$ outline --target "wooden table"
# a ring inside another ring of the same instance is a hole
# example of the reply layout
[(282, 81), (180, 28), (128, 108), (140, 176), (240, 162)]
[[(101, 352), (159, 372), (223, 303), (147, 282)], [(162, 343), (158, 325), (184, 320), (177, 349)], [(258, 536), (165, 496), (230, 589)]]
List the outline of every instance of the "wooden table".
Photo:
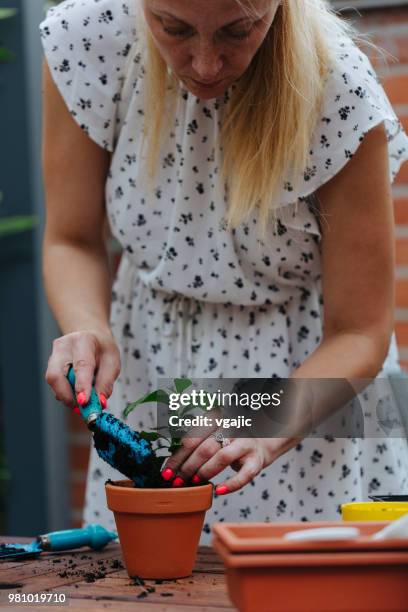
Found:
[[(224, 612), (228, 610), (235, 610), (228, 598), (222, 563), (211, 548), (200, 547), (194, 573), (190, 578), (164, 581), (145, 580), (144, 584), (137, 584), (129, 578), (123, 564), (119, 545), (111, 542), (106, 548), (99, 552), (84, 548), (74, 552), (43, 553), (35, 559), (16, 561), (0, 561), (0, 610), (35, 610), (48, 609), (52, 611), (59, 610), (67, 612), (71, 609), (86, 610), (111, 610), (130, 611), (136, 608), (150, 612)], [(67, 603), (63, 605), (53, 603), (50, 607), (43, 605), (9, 603), (8, 594), (29, 594), (27, 593), (65, 594)], [(0, 537), (0, 542), (27, 542), (34, 539), (5, 537)]]

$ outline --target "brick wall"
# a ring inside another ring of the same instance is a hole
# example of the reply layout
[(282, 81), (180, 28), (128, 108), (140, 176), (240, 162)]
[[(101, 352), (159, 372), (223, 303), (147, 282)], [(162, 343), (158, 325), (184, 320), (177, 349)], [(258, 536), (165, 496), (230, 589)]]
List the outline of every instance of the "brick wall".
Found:
[[(372, 60), (396, 113), (408, 134), (408, 7), (393, 8), (366, 12), (360, 21), (362, 30), (375, 34), (372, 40), (398, 59), (398, 62), (391, 62), (385, 67), (381, 61)], [(394, 206), (396, 227), (396, 290), (395, 329), (402, 367), (408, 371), (408, 166), (406, 162), (402, 167), (393, 185)]]
[(77, 414), (71, 413), (68, 418), (69, 438), (69, 480), (71, 508), (71, 517), (72, 527), (81, 527), (82, 510), (84, 503), (85, 489), (91, 434), (85, 426), (83, 421)]
[[(358, 22), (360, 29), (374, 34), (373, 41), (398, 58), (398, 62), (390, 63), (388, 68), (384, 67), (383, 62), (376, 60), (369, 49), (364, 49), (372, 59), (373, 64), (382, 80), (384, 87), (395, 110), (408, 134), (408, 7), (404, 8), (391, 8), (361, 12), (361, 18), (353, 13), (350, 17)], [(396, 227), (396, 309), (395, 313), (397, 342), (399, 347), (402, 367), (408, 370), (408, 164), (404, 164), (393, 186)], [(72, 508), (72, 526), (79, 526), (81, 517), (85, 490), (90, 435), (77, 415), (71, 415), (69, 421), (70, 439), (70, 484)]]

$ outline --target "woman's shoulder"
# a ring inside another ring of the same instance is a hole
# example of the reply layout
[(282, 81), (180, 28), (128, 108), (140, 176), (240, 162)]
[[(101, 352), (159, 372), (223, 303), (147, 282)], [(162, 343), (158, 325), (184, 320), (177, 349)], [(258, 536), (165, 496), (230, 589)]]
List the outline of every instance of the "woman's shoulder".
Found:
[(40, 30), (46, 30), (47, 26), (59, 25), (61, 29), (67, 32), (72, 28), (79, 28), (90, 32), (95, 31), (99, 32), (103, 35), (110, 31), (116, 31), (123, 29), (127, 30), (131, 21), (136, 18), (136, 3), (129, 0), (66, 0), (48, 9), (46, 16), (40, 26)]
[[(105, 51), (106, 59), (112, 60), (112, 54), (126, 56), (127, 50), (133, 43), (137, 36), (136, 27), (136, 13), (135, 4), (129, 0), (67, 0), (49, 9), (45, 18), (39, 26), (44, 45), (50, 38), (56, 48), (60, 45), (78, 56), (84, 55), (92, 57), (94, 51)], [(103, 64), (103, 57), (99, 59)]]
[(131, 0), (67, 0), (50, 9), (39, 27), (44, 52), (52, 77), (73, 117), (95, 142), (108, 150), (113, 151), (115, 134), (117, 105), (120, 98), (128, 60), (132, 53), (132, 48), (138, 42), (136, 4)]
[(392, 106), (382, 85), (381, 80), (373, 66), (370, 57), (371, 53), (365, 51), (360, 42), (346, 35), (339, 35), (331, 44), (332, 59), (331, 66), (326, 78), (323, 99), (319, 115), (317, 119), (311, 143), (309, 164), (297, 178), (299, 187), (296, 194), (291, 190), (292, 180), (296, 183), (295, 177), (287, 178), (285, 192), (282, 198), (282, 203), (289, 203), (292, 199), (305, 198), (312, 194), (321, 186), (337, 174), (353, 157), (366, 134), (380, 123), (384, 123), (388, 141), (389, 165), (389, 179), (393, 181), (402, 164), (408, 157), (408, 139), (403, 127)]
[(331, 43), (331, 67), (327, 76), (326, 83), (326, 99), (332, 92), (332, 88), (336, 86), (339, 90), (339, 95), (343, 95), (347, 92), (352, 93), (351, 88), (354, 86), (365, 85), (371, 89), (375, 89), (381, 82), (371, 62), (370, 56), (369, 41), (366, 42), (367, 46), (364, 51), (364, 39), (354, 39), (350, 36), (345, 34), (339, 34)]

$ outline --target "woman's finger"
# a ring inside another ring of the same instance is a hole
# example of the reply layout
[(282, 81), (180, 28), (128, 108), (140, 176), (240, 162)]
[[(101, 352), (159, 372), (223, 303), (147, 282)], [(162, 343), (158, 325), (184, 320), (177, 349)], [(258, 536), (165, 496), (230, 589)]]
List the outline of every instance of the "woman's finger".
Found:
[(98, 349), (97, 341), (93, 334), (86, 332), (80, 332), (73, 335), (73, 366), (76, 380), (75, 387), (75, 391), (77, 400), (80, 405), (86, 404), (89, 400), (96, 367), (96, 360)]
[[(202, 468), (202, 466), (208, 462), (208, 460), (218, 455), (221, 448), (219, 443), (213, 436), (209, 436), (197, 446), (183, 463), (178, 466), (178, 471), (182, 478), (188, 480)], [(196, 475), (201, 478), (200, 474)]]
[(216, 486), (215, 491), (217, 495), (221, 495), (234, 492), (240, 489), (251, 481), (262, 469), (261, 462), (252, 454), (248, 454), (242, 461), (242, 467), (237, 473), (237, 474)]
[[(173, 479), (179, 468), (194, 451), (203, 441), (206, 438), (199, 438), (185, 437), (182, 442), (182, 446), (167, 460), (161, 473), (163, 478), (168, 481)], [(178, 485), (181, 486), (184, 484), (184, 478), (179, 477)]]
[(95, 380), (95, 389), (98, 395), (102, 394), (107, 398), (111, 397), (114, 383), (119, 375), (120, 371), (120, 359), (119, 352), (116, 347), (114, 347), (103, 351), (100, 356), (99, 361), (98, 368)]
[(207, 461), (197, 468), (196, 476), (198, 477), (200, 482), (207, 481), (223, 471), (235, 461), (237, 461), (245, 455), (248, 451), (243, 445), (241, 440), (236, 439), (229, 445), (222, 448), (221, 449), (218, 443), (218, 451), (212, 454)]
[(45, 377), (46, 382), (49, 384), (53, 391), (57, 400), (62, 402), (71, 408), (75, 406), (76, 404), (72, 389), (66, 377), (70, 366), (72, 362), (72, 352), (67, 342), (62, 342), (62, 338), (54, 340), (52, 354), (49, 359)]

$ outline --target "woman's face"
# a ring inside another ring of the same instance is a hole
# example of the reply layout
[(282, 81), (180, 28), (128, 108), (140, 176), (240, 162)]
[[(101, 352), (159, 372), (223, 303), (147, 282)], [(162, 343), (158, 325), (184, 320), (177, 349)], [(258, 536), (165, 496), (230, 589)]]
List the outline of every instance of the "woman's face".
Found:
[(199, 98), (210, 99), (222, 95), (229, 86), (243, 75), (264, 40), (274, 19), (280, 0), (243, 0), (239, 3), (235, 0), (143, 0), (143, 6), (145, 17), (155, 43), (162, 57), (186, 88)]

